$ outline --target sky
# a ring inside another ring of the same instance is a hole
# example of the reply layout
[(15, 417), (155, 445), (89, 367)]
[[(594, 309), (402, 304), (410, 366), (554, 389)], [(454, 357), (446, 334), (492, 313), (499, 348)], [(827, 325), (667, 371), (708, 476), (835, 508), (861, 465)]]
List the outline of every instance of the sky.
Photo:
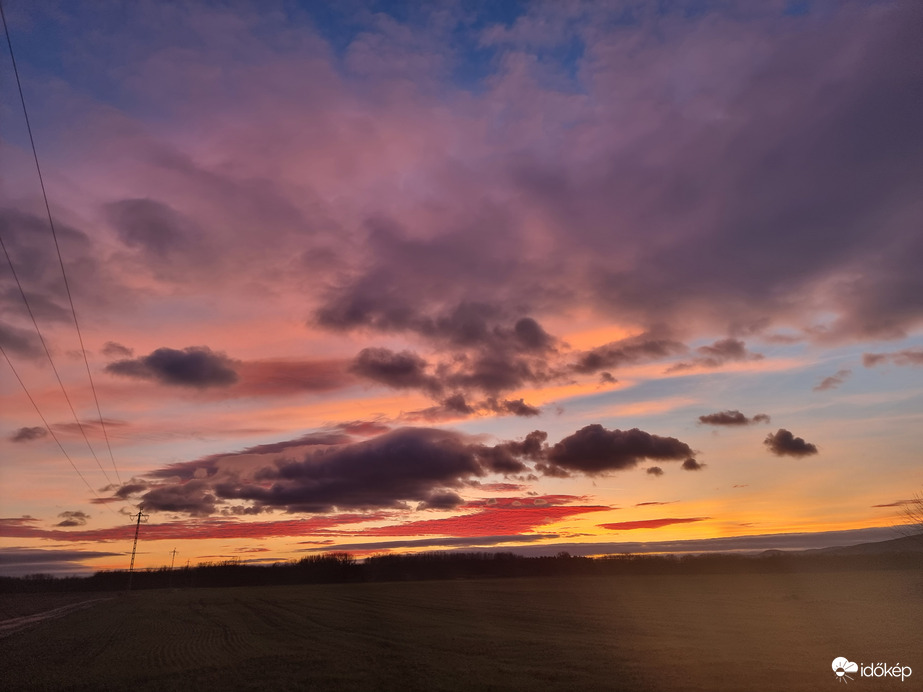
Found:
[(38, 175), (9, 52), (0, 57), (0, 338), (0, 450), (0, 571), (64, 573), (127, 568), (138, 509), (143, 513), (136, 565), (143, 568), (231, 560), (263, 564), (344, 549), (356, 555), (442, 549), (589, 553), (835, 546), (898, 537), (906, 504), (922, 491), (923, 385), (923, 55), (919, 43), (923, 4), (907, 2), (541, 2), (213, 1), (3, 2), (43, 180)]

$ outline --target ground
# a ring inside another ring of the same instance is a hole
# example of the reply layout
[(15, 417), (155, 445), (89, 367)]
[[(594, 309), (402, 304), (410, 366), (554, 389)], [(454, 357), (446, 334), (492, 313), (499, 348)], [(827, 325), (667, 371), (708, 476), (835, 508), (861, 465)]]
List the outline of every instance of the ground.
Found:
[(402, 690), (812, 690), (837, 689), (831, 661), (842, 655), (858, 663), (885, 662), (910, 666), (917, 677), (908, 681), (855, 679), (856, 690), (913, 689), (923, 676), (923, 576), (918, 571), (885, 571), (751, 575), (687, 575), (446, 581), (147, 591), (118, 596), (13, 633), (0, 641), (0, 688), (12, 690)]

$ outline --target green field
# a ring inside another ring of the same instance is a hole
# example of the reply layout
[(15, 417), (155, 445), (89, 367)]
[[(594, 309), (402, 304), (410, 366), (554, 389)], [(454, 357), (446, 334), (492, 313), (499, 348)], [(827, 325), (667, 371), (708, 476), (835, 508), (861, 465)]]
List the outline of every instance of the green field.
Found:
[(730, 690), (810, 690), (839, 689), (829, 663), (839, 655), (857, 662), (886, 662), (912, 666), (915, 675), (907, 681), (855, 679), (853, 690), (920, 689), (923, 676), (923, 573), (906, 571), (706, 576), (648, 576), (411, 582), (134, 592), (0, 638), (0, 685), (1, 689), (170, 690)]

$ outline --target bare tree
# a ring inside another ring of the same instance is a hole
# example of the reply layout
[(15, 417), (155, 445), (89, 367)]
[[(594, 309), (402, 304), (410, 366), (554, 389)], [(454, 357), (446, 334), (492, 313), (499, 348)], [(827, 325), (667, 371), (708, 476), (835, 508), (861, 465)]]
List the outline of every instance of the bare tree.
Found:
[(908, 503), (904, 505), (902, 513), (906, 522), (905, 526), (912, 535), (917, 535), (923, 537), (923, 493), (917, 493)]

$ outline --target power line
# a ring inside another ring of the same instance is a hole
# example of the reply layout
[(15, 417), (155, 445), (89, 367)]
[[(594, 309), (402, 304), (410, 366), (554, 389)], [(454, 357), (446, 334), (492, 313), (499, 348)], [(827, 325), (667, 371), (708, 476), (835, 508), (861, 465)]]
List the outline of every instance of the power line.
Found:
[[(0, 16), (3, 22), (10, 55), (31, 146), (34, 160), (39, 179), (47, 215), (56, 251), (58, 257), (66, 292), (69, 302), (80, 347), (91, 388), (101, 427), (111, 461), (117, 480), (121, 483), (104, 420), (99, 403), (97, 393), (89, 365), (86, 351), (65, 269), (52, 216), (34, 139), (22, 88), (21, 82), (3, 7), (2, 0), (0, 0)], [(109, 480), (87, 438), (78, 418), (77, 422), (92, 453), (104, 475)], [(20, 284), (20, 290), (25, 301), (25, 294)], [(29, 309), (30, 317), (32, 314), (31, 308)], [(9, 263), (12, 269), (12, 262)]]
[(58, 446), (65, 457), (86, 486), (97, 499), (112, 512), (116, 513), (97, 493), (80, 471), (48, 423), (41, 411), (13, 364), (3, 347), (0, 344), (0, 351), (6, 360), (9, 366), (45, 427)]
[(99, 460), (89, 441), (86, 431), (80, 421), (63, 384), (46, 342), (38, 325), (19, 278), (1, 235), (0, 243), (10, 268), (35, 329), (61, 390), (79, 429), (82, 433), (87, 446), (107, 481), (111, 485), (111, 480)]

